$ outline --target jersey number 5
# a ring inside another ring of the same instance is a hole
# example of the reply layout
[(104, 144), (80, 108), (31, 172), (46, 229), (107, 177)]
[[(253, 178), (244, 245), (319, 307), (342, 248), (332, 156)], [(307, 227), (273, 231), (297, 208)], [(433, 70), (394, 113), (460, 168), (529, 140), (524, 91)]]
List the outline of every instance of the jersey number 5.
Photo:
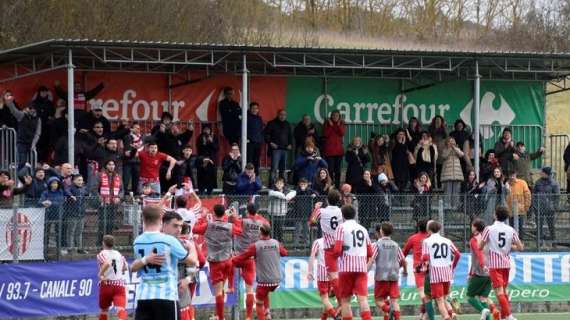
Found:
[(498, 244), (499, 248), (501, 248), (505, 247), (506, 243), (506, 237), (505, 239), (506, 233), (504, 232), (499, 232), (498, 235)]

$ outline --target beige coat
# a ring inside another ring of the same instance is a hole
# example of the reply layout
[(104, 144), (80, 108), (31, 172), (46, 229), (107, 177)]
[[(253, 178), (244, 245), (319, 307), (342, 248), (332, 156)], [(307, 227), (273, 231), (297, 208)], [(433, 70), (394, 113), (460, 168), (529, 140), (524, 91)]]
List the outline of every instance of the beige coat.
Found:
[(441, 182), (452, 181), (464, 181), (464, 175), (462, 170), (461, 165), (460, 159), (465, 155), (458, 147), (446, 147), (441, 151), (441, 157), (443, 161), (442, 167), (441, 178)]

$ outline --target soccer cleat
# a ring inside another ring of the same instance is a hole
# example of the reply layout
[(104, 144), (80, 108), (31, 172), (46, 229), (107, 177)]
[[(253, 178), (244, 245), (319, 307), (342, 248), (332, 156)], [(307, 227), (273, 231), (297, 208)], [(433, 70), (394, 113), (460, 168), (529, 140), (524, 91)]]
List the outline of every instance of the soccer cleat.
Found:
[(506, 318), (504, 319), (507, 320), (517, 320), (512, 314), (510, 315)]
[(489, 309), (486, 308), (482, 310), (480, 319), (482, 320), (486, 320), (487, 318), (491, 313)]
[(416, 319), (419, 320), (424, 320), (425, 313), (420, 313)]
[(457, 298), (456, 300), (455, 298), (449, 301), (450, 304), (454, 313), (461, 314), (461, 305)]

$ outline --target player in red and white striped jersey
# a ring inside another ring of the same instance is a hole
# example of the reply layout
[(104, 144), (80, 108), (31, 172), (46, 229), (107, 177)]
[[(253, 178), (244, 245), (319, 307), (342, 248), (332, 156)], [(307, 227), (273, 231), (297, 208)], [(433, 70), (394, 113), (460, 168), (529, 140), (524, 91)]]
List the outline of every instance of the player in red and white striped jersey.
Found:
[(108, 310), (112, 303), (116, 307), (118, 311), (117, 315), (120, 320), (127, 320), (126, 303), (126, 293), (125, 282), (123, 276), (128, 270), (128, 265), (121, 253), (113, 249), (114, 245), (114, 237), (106, 234), (103, 238), (103, 250), (97, 256), (97, 260), (99, 268), (99, 301), (100, 311), (99, 320), (108, 320)]
[(319, 238), (313, 242), (311, 253), (308, 264), (308, 273), (307, 277), (309, 281), (314, 281), (315, 277), (313, 273), (315, 269), (315, 261), (317, 262), (316, 267), (316, 274), (317, 286), (323, 307), (323, 311), (321, 315), (321, 320), (325, 320), (330, 317), (334, 319), (337, 314), (337, 312), (330, 301), (329, 297), (330, 283), (327, 273), (324, 256), (324, 238)]
[(346, 205), (341, 208), (343, 218), (345, 222), (336, 229), (335, 236), (335, 245), (333, 251), (334, 256), (338, 258), (339, 274), (339, 285), (337, 296), (341, 301), (342, 320), (352, 320), (352, 312), (350, 304), (350, 300), (354, 294), (356, 295), (360, 306), (361, 316), (362, 320), (372, 320), (371, 313), (367, 298), (368, 294), (367, 282), (368, 278), (368, 259), (372, 256), (373, 251), (367, 230), (355, 221), (356, 212), (355, 208), (350, 205)]
[(446, 299), (450, 291), (450, 286), (453, 279), (453, 275), (461, 254), (453, 243), (448, 239), (440, 235), (441, 225), (438, 221), (429, 221), (427, 228), (430, 236), (423, 241), (422, 250), (422, 260), (428, 264), (430, 277), (431, 297), (435, 299), (443, 319), (451, 319), (455, 317), (453, 311), (448, 309)]
[(336, 190), (332, 190), (328, 193), (327, 198), (328, 206), (324, 208), (321, 207), (322, 203), (316, 203), (315, 207), (309, 221), (309, 224), (316, 224), (318, 220), (322, 232), (324, 241), (323, 242), (325, 254), (325, 263), (331, 287), (336, 295), (338, 292), (338, 266), (333, 254), (333, 248), (335, 244), (335, 232), (339, 225), (343, 224), (343, 219), (341, 211), (339, 207), (341, 202), (341, 194)]
[(509, 273), (511, 266), (510, 253), (513, 249), (522, 251), (524, 247), (518, 236), (517, 232), (513, 228), (505, 223), (509, 217), (509, 212), (507, 208), (502, 206), (496, 208), (495, 215), (496, 220), (493, 225), (486, 227), (483, 232), (479, 246), (482, 250), (487, 245), (490, 257), (486, 260), (486, 265), (489, 270), (489, 275), (499, 303), (501, 307), (501, 318), (509, 320), (514, 320), (511, 310), (507, 295), (507, 290), (509, 279)]

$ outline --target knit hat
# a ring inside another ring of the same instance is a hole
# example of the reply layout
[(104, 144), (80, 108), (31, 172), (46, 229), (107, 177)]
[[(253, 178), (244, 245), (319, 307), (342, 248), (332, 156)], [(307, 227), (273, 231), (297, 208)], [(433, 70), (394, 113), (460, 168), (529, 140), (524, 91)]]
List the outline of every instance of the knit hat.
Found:
[(552, 168), (548, 166), (544, 167), (540, 170), (544, 173), (549, 176), (551, 176), (552, 172)]
[(389, 181), (388, 180), (388, 178), (385, 173), (380, 173), (378, 176), (378, 182), (380, 183)]

